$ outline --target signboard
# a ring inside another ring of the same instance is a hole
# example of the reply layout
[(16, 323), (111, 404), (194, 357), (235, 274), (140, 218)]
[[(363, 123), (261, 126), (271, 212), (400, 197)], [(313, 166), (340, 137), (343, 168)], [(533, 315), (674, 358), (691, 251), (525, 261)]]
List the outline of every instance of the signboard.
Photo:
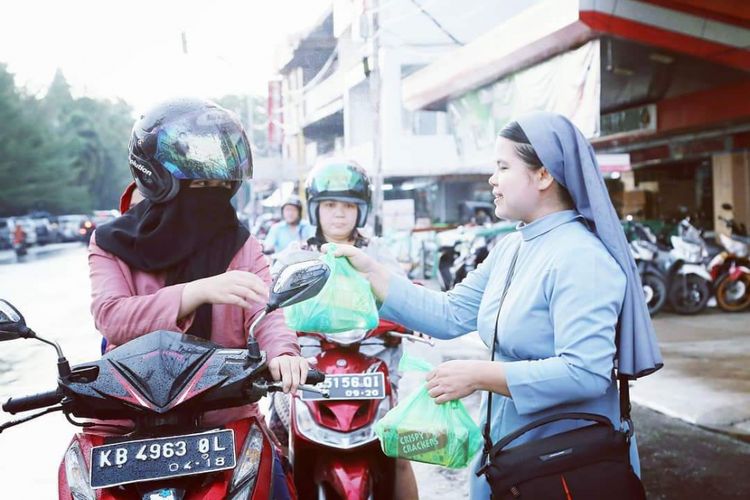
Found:
[(537, 110), (556, 112), (568, 117), (589, 138), (599, 135), (601, 73), (600, 69), (600, 45), (597, 39), (576, 49), (557, 56), (537, 65), (514, 73), (494, 83), (470, 92), (448, 102), (447, 109), (455, 135), (460, 159), (463, 164), (490, 164), (495, 140), (498, 132), (507, 123), (522, 114)]
[(649, 104), (602, 115), (601, 118), (601, 135), (605, 136), (623, 133), (641, 131), (655, 131), (657, 120), (656, 104)]

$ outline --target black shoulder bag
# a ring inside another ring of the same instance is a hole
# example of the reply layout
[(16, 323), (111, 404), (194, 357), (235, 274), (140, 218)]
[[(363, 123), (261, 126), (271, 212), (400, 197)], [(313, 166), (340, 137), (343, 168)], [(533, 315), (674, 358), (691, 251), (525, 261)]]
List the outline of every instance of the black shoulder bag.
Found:
[[(485, 443), (483, 453), (482, 466), (476, 474), (485, 476), (490, 486), (493, 500), (523, 498), (527, 499), (598, 500), (604, 498), (611, 500), (629, 500), (646, 499), (642, 484), (632, 469), (629, 450), (633, 427), (630, 417), (630, 405), (628, 381), (623, 377), (618, 376), (619, 384), (621, 419), (627, 423), (627, 433), (616, 428), (607, 417), (590, 413), (559, 413), (538, 419), (512, 432), (493, 445), (490, 432), (491, 420), (492, 393), (488, 392), (487, 417), (483, 434)], [(513, 441), (530, 431), (547, 424), (563, 420), (588, 420), (594, 424), (525, 443), (518, 446), (508, 447)], [(500, 310), (507, 294), (518, 257), (518, 250), (512, 260), (501, 298), (496, 319), (491, 358), (494, 362)]]

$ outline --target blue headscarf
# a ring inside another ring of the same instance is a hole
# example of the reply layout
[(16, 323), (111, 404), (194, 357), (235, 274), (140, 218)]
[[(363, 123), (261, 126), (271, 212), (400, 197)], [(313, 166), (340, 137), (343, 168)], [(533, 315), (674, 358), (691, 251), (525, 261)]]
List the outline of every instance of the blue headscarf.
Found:
[(612, 204), (598, 166), (593, 148), (576, 126), (566, 118), (556, 113), (544, 112), (535, 112), (525, 115), (517, 120), (543, 164), (555, 180), (567, 189), (574, 201), (576, 210), (589, 222), (590, 226), (626, 274), (627, 286), (617, 328), (617, 368), (620, 375), (636, 378), (647, 375), (661, 368), (663, 364), (653, 327), (644, 297), (641, 281), (620, 222)]

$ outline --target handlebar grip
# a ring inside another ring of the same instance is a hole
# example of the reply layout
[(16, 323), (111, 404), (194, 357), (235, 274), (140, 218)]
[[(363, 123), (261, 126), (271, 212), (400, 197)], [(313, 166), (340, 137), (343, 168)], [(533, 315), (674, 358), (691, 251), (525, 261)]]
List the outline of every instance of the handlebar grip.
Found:
[(314, 385), (323, 382), (325, 379), (325, 374), (315, 369), (309, 369), (305, 383), (310, 385)]
[(2, 406), (3, 411), (13, 414), (26, 411), (48, 407), (59, 403), (63, 398), (63, 394), (57, 390), (53, 390), (33, 395), (11, 398), (8, 399)]

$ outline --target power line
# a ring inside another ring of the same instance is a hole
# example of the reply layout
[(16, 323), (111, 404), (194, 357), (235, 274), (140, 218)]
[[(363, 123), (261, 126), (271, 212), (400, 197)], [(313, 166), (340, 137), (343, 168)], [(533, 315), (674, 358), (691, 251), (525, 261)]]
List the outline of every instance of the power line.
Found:
[(445, 28), (427, 11), (415, 0), (411, 0), (412, 3), (427, 17), (444, 33), (450, 38), (458, 45), (465, 45), (459, 40)]

